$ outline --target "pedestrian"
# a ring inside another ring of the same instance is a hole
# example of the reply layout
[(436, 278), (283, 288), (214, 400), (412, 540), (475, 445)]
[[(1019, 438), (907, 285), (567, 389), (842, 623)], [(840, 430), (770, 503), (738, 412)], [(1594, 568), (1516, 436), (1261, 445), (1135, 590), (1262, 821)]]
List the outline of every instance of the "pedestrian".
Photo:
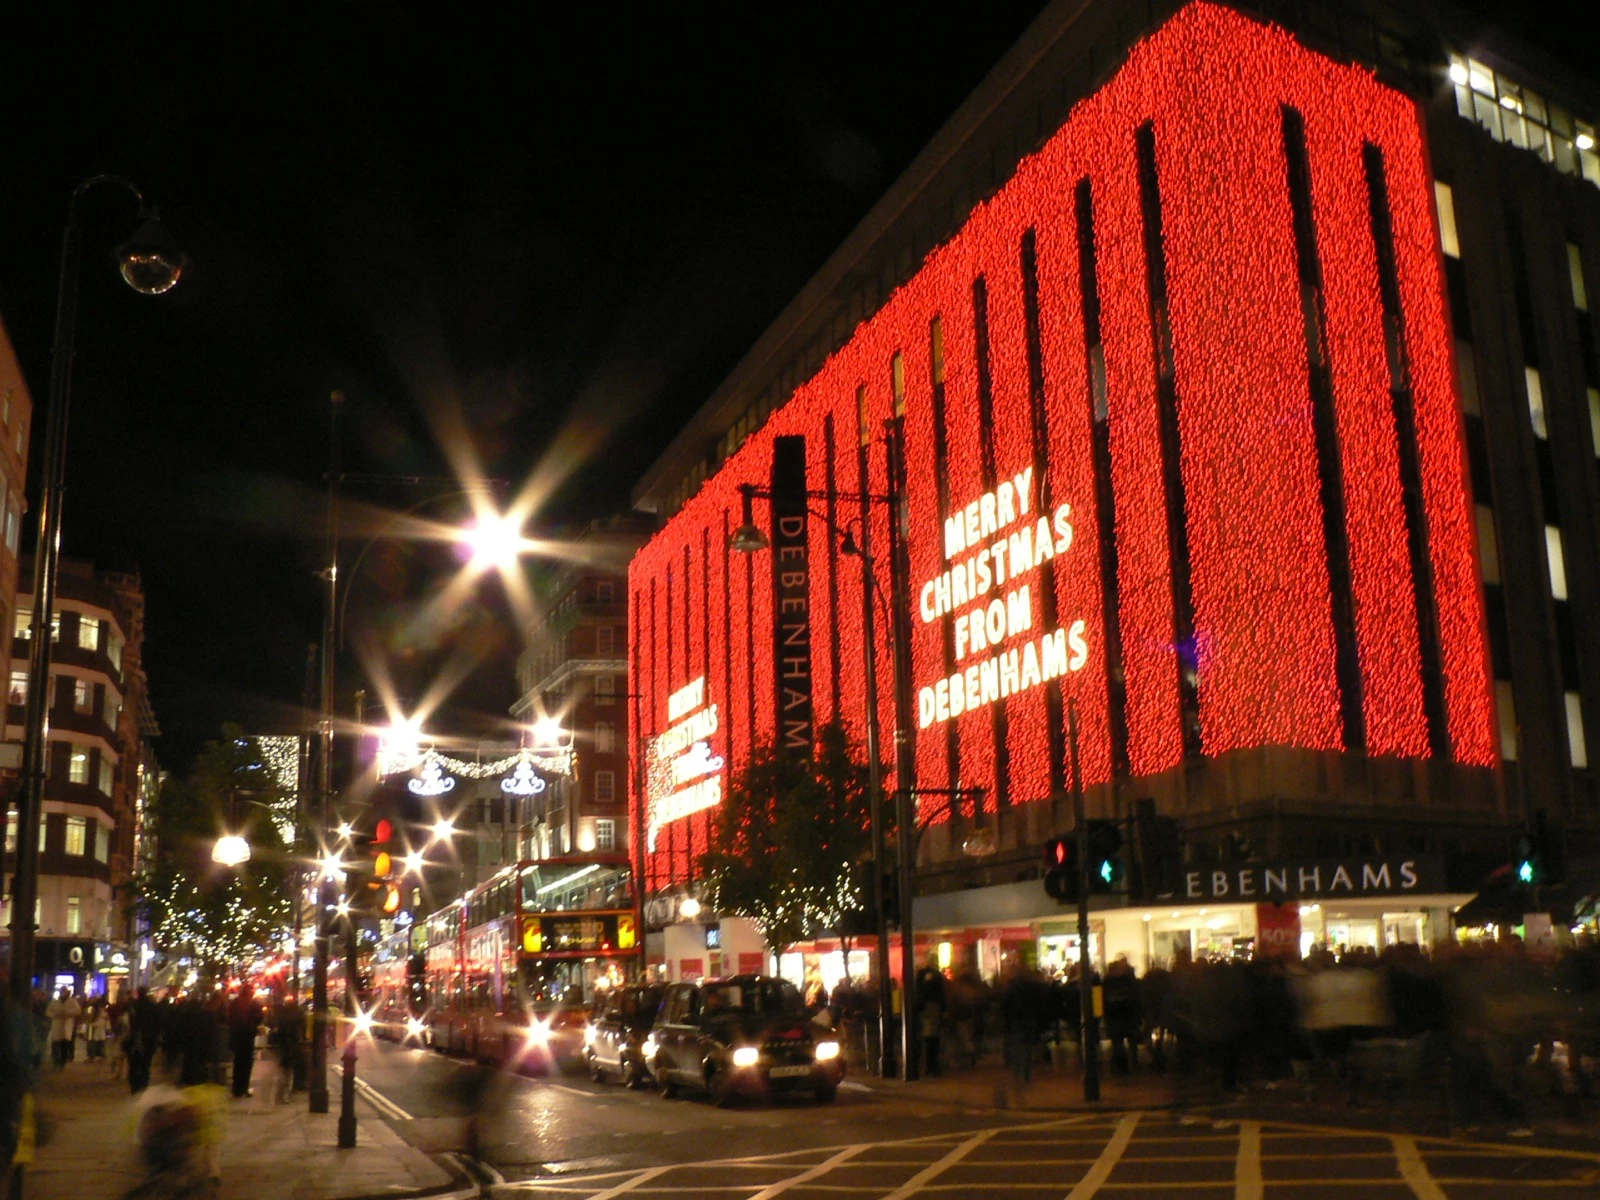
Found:
[(946, 995), (945, 978), (939, 967), (936, 954), (930, 954), (926, 964), (916, 976), (916, 996), (918, 1027), (923, 1044), (927, 1076), (934, 1077), (941, 1073), (940, 1057), (942, 1025), (946, 1008)]
[(1107, 969), (1103, 987), (1103, 1003), (1107, 1033), (1111, 1046), (1111, 1065), (1114, 1073), (1125, 1074), (1138, 1067), (1138, 1049), (1141, 1027), (1140, 1001), (1137, 977), (1124, 953), (1118, 956)]
[(152, 1061), (160, 1046), (162, 1038), (162, 1010), (149, 995), (147, 988), (140, 988), (126, 1016), (126, 1031), (124, 1035), (124, 1047), (128, 1060), (127, 1075), (131, 1093), (138, 1094), (149, 1085)]
[(105, 1054), (111, 1079), (124, 1079), (127, 1062), (125, 1041), (130, 1007), (125, 1001), (107, 1008), (107, 1020)]
[(86, 1022), (86, 1058), (92, 1062), (106, 1059), (106, 1050), (108, 1016), (106, 1003), (102, 1000), (96, 1000), (90, 1005)]
[(82, 1015), (82, 1008), (69, 989), (64, 985), (45, 1011), (50, 1023), (50, 1037), (55, 1065), (58, 1070), (64, 1069), (72, 1054), (77, 1019)]
[(256, 1050), (256, 1038), (262, 1019), (262, 1007), (246, 987), (241, 987), (228, 1009), (227, 1016), (228, 1041), (233, 1061), (232, 1094), (237, 1098), (252, 1095), (251, 1080)]
[(296, 1001), (291, 997), (279, 1008), (274, 1034), (279, 1054), (279, 1071), (275, 1095), (277, 1102), (282, 1103), (288, 1100), (293, 1090), (295, 1077), (303, 1043), (303, 1017)]
[(1010, 1091), (1003, 1082), (997, 1090), (996, 1101), (998, 1107), (1023, 1106), (1031, 1079), (1034, 1059), (1052, 1003), (1051, 991), (1045, 980), (1033, 969), (1017, 961), (1010, 961), (1002, 978), (999, 1005), (1003, 1031), (1004, 1058), (1012, 1080)]
[(34, 1025), (30, 1014), (10, 999), (7, 974), (0, 966), (0, 1180), (8, 1175), (22, 1137), (25, 1114), (34, 1085), (38, 1061), (34, 1046)]

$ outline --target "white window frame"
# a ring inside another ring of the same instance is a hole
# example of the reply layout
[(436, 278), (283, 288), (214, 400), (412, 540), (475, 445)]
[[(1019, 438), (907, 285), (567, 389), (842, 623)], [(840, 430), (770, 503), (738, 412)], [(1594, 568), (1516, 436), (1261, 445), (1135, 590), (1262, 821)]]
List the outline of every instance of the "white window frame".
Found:
[(602, 769), (595, 772), (594, 780), (595, 802), (608, 804), (616, 802), (615, 771), (607, 769)]
[(82, 921), (82, 897), (70, 895), (65, 899), (64, 910), (64, 924), (65, 932), (70, 935), (80, 934), (83, 928)]
[(613, 723), (608, 721), (597, 721), (594, 729), (593, 748), (595, 753), (610, 754), (615, 752), (615, 727)]
[(1565, 713), (1569, 748), (1569, 759), (1573, 769), (1584, 769), (1588, 767), (1587, 749), (1582, 710), (1582, 698), (1580, 693), (1572, 691), (1564, 692)]
[(1453, 192), (1450, 185), (1440, 180), (1434, 180), (1434, 190), (1437, 216), (1440, 230), (1441, 250), (1447, 256), (1457, 259), (1461, 258), (1453, 201)]
[(593, 699), (596, 706), (608, 706), (615, 703), (615, 677), (610, 675), (596, 675)]
[(89, 751), (85, 749), (80, 750), (76, 745), (69, 746), (68, 759), (68, 783), (89, 784)]
[(616, 849), (616, 821), (611, 818), (597, 818), (595, 822), (595, 845), (597, 850), (604, 851), (611, 851)]
[[(92, 652), (99, 650), (101, 624), (100, 619), (84, 614), (79, 614), (77, 643), (79, 648)], [(87, 634), (88, 640), (86, 645), (85, 639)]]
[(66, 819), (64, 847), (64, 851), (68, 856), (83, 857), (87, 852), (88, 824), (87, 819), (81, 816), (68, 815)]
[(1563, 540), (1560, 526), (1547, 525), (1544, 527), (1548, 572), (1552, 599), (1569, 600), (1567, 575), (1565, 569)]
[(615, 653), (615, 634), (614, 627), (610, 625), (601, 625), (596, 627), (596, 655), (603, 657), (612, 657)]

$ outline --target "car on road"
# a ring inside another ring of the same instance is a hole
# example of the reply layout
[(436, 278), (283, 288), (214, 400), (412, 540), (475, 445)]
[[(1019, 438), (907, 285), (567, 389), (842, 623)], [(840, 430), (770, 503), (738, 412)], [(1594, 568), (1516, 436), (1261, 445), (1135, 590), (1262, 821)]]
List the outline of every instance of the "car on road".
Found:
[(838, 1042), (831, 1032), (809, 1021), (799, 989), (785, 980), (765, 975), (741, 975), (668, 985), (655, 1023), (640, 1049), (657, 1088), (669, 1098), (685, 1087), (704, 1090), (719, 1106), (735, 1096), (766, 1096), (778, 1093), (808, 1092), (823, 1104), (833, 1100), (846, 1071)]
[(651, 1077), (642, 1052), (642, 1045), (654, 1025), (665, 991), (664, 984), (639, 984), (609, 989), (598, 997), (584, 1035), (584, 1062), (591, 1076), (599, 1083), (614, 1075), (632, 1088), (648, 1083)]

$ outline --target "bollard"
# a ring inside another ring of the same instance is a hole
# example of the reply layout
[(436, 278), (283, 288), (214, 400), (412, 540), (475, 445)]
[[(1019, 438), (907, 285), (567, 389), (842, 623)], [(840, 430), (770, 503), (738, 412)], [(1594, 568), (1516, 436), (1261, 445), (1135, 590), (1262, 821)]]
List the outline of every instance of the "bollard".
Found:
[(343, 1074), (337, 1144), (339, 1148), (354, 1148), (356, 1144), (356, 1122), (354, 1112), (356, 1071), (356, 1054), (354, 1037), (346, 1042), (341, 1058)]

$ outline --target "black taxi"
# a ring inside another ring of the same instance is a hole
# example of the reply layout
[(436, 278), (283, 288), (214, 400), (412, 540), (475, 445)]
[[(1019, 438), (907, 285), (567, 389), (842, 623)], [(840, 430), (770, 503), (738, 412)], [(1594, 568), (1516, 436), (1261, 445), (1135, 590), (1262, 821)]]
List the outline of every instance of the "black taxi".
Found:
[(612, 988), (597, 998), (584, 1037), (584, 1060), (591, 1076), (599, 1083), (614, 1075), (630, 1086), (638, 1086), (651, 1080), (640, 1048), (653, 1027), (665, 990), (664, 984), (639, 984)]
[(669, 1098), (685, 1087), (705, 1090), (718, 1105), (737, 1095), (762, 1096), (776, 1093), (808, 1092), (821, 1102), (832, 1102), (845, 1072), (840, 1045), (832, 1033), (809, 1022), (799, 989), (784, 979), (761, 975), (739, 975), (668, 985), (657, 1019), (641, 1050), (655, 1084)]

